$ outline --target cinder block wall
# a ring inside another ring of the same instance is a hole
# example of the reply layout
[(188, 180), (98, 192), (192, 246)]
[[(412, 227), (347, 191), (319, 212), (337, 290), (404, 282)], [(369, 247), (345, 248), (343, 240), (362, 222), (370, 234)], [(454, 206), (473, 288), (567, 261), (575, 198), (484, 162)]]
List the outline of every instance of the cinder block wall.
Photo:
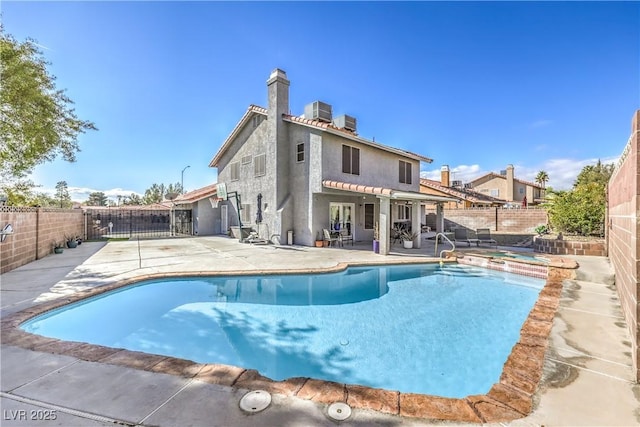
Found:
[(54, 242), (63, 242), (66, 236), (84, 236), (83, 210), (71, 210), (48, 208), (0, 207), (0, 229), (9, 224), (13, 226), (14, 234), (6, 237), (5, 241), (0, 244), (0, 273), (4, 273), (52, 253)]
[(631, 135), (625, 147), (608, 186), (608, 226), (607, 233), (609, 258), (615, 270), (616, 285), (624, 314), (630, 333), (632, 344), (633, 367), (636, 381), (640, 382), (640, 328), (638, 323), (640, 292), (639, 272), (640, 262), (640, 244), (638, 240), (638, 211), (640, 207), (640, 184), (639, 157), (640, 109), (633, 115)]
[[(473, 208), (469, 209), (444, 209), (445, 229), (449, 229), (459, 227), (463, 227), (473, 230), (480, 228), (488, 228), (492, 231), (510, 233), (526, 233), (535, 234), (535, 228), (540, 225), (546, 225), (548, 221), (546, 210), (539, 208), (513, 209), (494, 208)], [(436, 217), (435, 210), (427, 210), (426, 224), (435, 229), (436, 221)]]

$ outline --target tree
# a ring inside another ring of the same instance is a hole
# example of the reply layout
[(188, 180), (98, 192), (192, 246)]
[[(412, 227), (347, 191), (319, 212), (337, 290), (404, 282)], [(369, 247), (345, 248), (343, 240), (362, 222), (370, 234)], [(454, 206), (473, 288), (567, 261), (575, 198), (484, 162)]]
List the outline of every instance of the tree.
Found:
[(544, 188), (546, 183), (549, 179), (549, 177), (546, 171), (542, 170), (540, 171), (539, 171), (535, 178), (535, 182), (539, 184)]
[(135, 193), (131, 193), (129, 196), (125, 196), (123, 203), (125, 205), (142, 205), (143, 201), (141, 196)]
[(604, 165), (600, 161), (595, 165), (591, 165), (584, 167), (577, 177), (572, 190), (559, 192), (555, 192), (550, 199), (548, 206), (549, 217), (552, 226), (559, 231), (571, 234), (578, 234), (586, 236), (601, 233), (604, 225), (606, 206), (606, 187), (614, 168), (614, 164)]
[(72, 206), (71, 199), (68, 190), (68, 186), (66, 181), (59, 181), (56, 185), (56, 194), (55, 198), (59, 203), (59, 207), (62, 208), (67, 207), (67, 208)]
[(170, 184), (167, 187), (163, 184), (158, 184), (154, 183), (151, 187), (146, 190), (142, 200), (144, 204), (148, 204), (159, 203), (163, 201), (168, 193), (175, 193), (182, 194), (182, 187), (180, 183)]
[(79, 149), (77, 137), (88, 130), (98, 130), (93, 122), (78, 119), (72, 106), (73, 102), (63, 91), (55, 87), (55, 78), (46, 70), (48, 65), (34, 40), (28, 39), (21, 43), (5, 32), (0, 24), (0, 70), (2, 70), (2, 85), (0, 85), (0, 169), (3, 183), (12, 182), (28, 175), (36, 165), (53, 160), (59, 155), (66, 160), (72, 162), (76, 159), (75, 154)]
[(89, 206), (107, 206), (107, 196), (103, 193), (105, 192), (93, 192), (89, 194), (89, 197), (86, 203)]

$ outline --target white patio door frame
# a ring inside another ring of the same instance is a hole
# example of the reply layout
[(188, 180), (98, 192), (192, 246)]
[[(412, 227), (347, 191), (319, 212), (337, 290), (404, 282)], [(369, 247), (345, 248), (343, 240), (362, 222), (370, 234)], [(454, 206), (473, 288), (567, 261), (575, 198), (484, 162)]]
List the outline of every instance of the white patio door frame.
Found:
[[(341, 231), (345, 229), (350, 229), (351, 235), (353, 235), (355, 241), (355, 229), (354, 225), (355, 209), (355, 203), (335, 202), (330, 202), (329, 219), (330, 227), (330, 231), (334, 232), (337, 231)], [(339, 229), (336, 229), (336, 224), (339, 224)]]
[(220, 205), (221, 227), (221, 234), (227, 234), (228, 230), (228, 207), (225, 203)]

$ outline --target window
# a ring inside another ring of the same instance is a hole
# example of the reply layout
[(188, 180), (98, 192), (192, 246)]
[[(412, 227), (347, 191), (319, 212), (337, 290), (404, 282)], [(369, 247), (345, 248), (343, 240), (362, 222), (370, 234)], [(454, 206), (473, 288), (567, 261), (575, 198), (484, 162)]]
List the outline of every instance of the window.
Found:
[(490, 192), (490, 196), (495, 197), (499, 197), (499, 189), (491, 189)]
[(360, 149), (346, 145), (342, 145), (342, 167), (343, 173), (346, 173), (355, 175), (359, 175), (359, 155)]
[(303, 162), (304, 160), (304, 143), (298, 143), (297, 146), (297, 162)]
[(400, 183), (411, 184), (412, 182), (412, 164), (401, 160), (400, 162), (399, 160), (399, 181)]
[(230, 177), (231, 181), (235, 181), (239, 180), (239, 170), (240, 170), (238, 162), (234, 162), (229, 165), (230, 167)]
[(524, 193), (524, 188), (520, 187), (522, 188), (519, 188), (519, 193), (522, 194)]
[(257, 115), (252, 118), (252, 122), (253, 128), (256, 128), (260, 124), (261, 120), (260, 116), (257, 116)]
[(250, 155), (246, 155), (248, 156), (243, 156), (241, 162), (243, 165), (251, 163), (252, 159), (252, 156)]
[(367, 204), (364, 204), (364, 228), (368, 230), (370, 229), (374, 229), (374, 204), (369, 203), (365, 203)]
[(398, 205), (397, 214), (398, 214), (397, 219), (398, 221), (409, 220), (411, 217), (411, 207), (410, 205), (400, 204), (402, 205)]
[(355, 204), (351, 203), (347, 203), (331, 202), (329, 215), (330, 221), (330, 231), (334, 232), (338, 232), (346, 230), (346, 234), (352, 234), (352, 214), (355, 210)]
[(255, 156), (254, 161), (254, 174), (257, 178), (257, 176), (262, 176), (266, 174), (266, 154), (263, 154)]
[(247, 224), (252, 222), (251, 209), (251, 205), (249, 204), (242, 204), (241, 207), (241, 220), (243, 224)]

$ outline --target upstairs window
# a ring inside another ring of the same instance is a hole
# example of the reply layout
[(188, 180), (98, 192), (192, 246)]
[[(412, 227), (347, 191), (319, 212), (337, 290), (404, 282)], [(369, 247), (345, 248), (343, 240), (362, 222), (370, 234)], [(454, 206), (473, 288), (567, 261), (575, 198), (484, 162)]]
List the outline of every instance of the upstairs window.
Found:
[(252, 160), (252, 156), (250, 155), (246, 155), (248, 156), (242, 156), (242, 157), (241, 161), (243, 165), (248, 164), (250, 164)]
[(266, 154), (261, 154), (254, 157), (254, 176), (259, 177), (257, 176), (262, 176), (266, 174)]
[(400, 183), (411, 184), (412, 182), (412, 165), (411, 163), (400, 160), (399, 163), (399, 181)]
[(360, 155), (359, 157), (360, 149), (346, 145), (342, 145), (342, 169), (343, 173), (358, 175), (360, 171), (359, 167), (360, 163)]
[(304, 143), (298, 143), (297, 146), (297, 162), (303, 162), (304, 160), (305, 155), (304, 148)]
[(231, 181), (235, 181), (239, 180), (240, 170), (240, 166), (239, 162), (234, 162), (229, 165), (230, 169), (230, 177)]

